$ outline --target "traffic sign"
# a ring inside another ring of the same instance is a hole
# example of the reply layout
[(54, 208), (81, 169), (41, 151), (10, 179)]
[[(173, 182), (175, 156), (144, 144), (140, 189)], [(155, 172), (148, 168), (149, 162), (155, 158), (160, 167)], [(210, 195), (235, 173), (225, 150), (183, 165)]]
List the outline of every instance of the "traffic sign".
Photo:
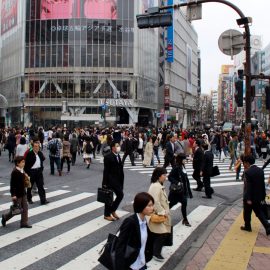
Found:
[(243, 35), (242, 33), (238, 31), (233, 29), (231, 29), (224, 31), (220, 36), (218, 41), (218, 45), (221, 51), (225, 54), (231, 56), (239, 54), (243, 49), (244, 47), (244, 40)]

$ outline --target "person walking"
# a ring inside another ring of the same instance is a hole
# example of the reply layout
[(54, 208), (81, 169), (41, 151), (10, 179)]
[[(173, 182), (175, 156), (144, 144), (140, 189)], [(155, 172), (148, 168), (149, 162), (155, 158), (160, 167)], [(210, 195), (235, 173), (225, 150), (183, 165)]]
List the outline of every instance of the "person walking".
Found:
[(263, 214), (262, 206), (261, 202), (265, 200), (266, 195), (265, 186), (265, 178), (263, 169), (260, 168), (255, 165), (255, 158), (251, 155), (249, 155), (244, 157), (243, 161), (245, 170), (244, 175), (244, 184), (243, 201), (244, 211), (243, 215), (244, 219), (244, 226), (241, 226), (240, 229), (245, 231), (252, 232), (251, 221), (251, 214), (253, 210), (254, 212), (264, 227), (266, 231), (266, 236), (270, 235), (270, 224), (266, 218), (264, 212)]
[(170, 136), (169, 134), (168, 140), (165, 145), (165, 155), (164, 159), (165, 161), (163, 167), (164, 168), (166, 168), (170, 163), (173, 168), (175, 165), (175, 157), (174, 153), (175, 149), (174, 142), (175, 144), (175, 137), (171, 134)]
[(134, 150), (135, 150), (133, 141), (133, 137), (131, 133), (128, 135), (127, 135), (123, 143), (124, 155), (122, 160), (123, 166), (125, 161), (125, 160), (127, 156), (129, 156), (132, 166), (136, 166), (135, 162), (134, 161)]
[(164, 261), (164, 258), (161, 253), (163, 247), (167, 236), (168, 238), (168, 233), (171, 233), (171, 221), (169, 203), (164, 184), (166, 180), (167, 176), (167, 170), (162, 167), (158, 167), (154, 169), (151, 179), (151, 184), (149, 188), (148, 192), (154, 199), (154, 213), (158, 215), (162, 215), (166, 217), (165, 221), (161, 223), (153, 223), (150, 218), (149, 224), (149, 228), (153, 235), (153, 258), (158, 261)]
[(61, 160), (61, 172), (63, 171), (63, 167), (65, 160), (67, 163), (67, 168), (68, 166), (67, 171), (69, 174), (70, 170), (70, 166), (71, 150), (71, 145), (69, 141), (68, 134), (66, 134), (65, 136), (64, 134), (63, 145), (63, 154)]
[(119, 217), (116, 212), (116, 211), (122, 200), (124, 195), (123, 191), (124, 181), (124, 175), (123, 164), (119, 154), (121, 149), (119, 144), (113, 141), (111, 144), (111, 151), (108, 155), (104, 156), (104, 166), (102, 186), (112, 190), (115, 193), (116, 197), (112, 204), (105, 204), (104, 213), (104, 219), (109, 221), (113, 221), (120, 218)]
[(93, 153), (94, 147), (92, 142), (91, 141), (90, 137), (86, 136), (88, 137), (85, 137), (85, 141), (83, 143), (83, 149), (82, 147), (83, 153), (83, 158), (85, 161), (87, 165), (87, 167), (85, 168), (89, 169), (90, 168), (91, 160), (93, 157)]
[(78, 139), (76, 133), (74, 133), (73, 132), (72, 137), (70, 141), (70, 148), (71, 158), (71, 162), (72, 166), (74, 166), (76, 162), (76, 158), (79, 144)]
[(229, 155), (230, 153), (231, 162), (229, 168), (229, 170), (233, 171), (232, 165), (233, 166), (234, 166), (237, 159), (237, 148), (238, 142), (237, 138), (238, 140), (237, 134), (233, 134), (232, 138), (229, 143), (228, 145)]
[(194, 141), (194, 150), (195, 148), (193, 159), (193, 171), (194, 169), (192, 176), (197, 183), (197, 187), (192, 190), (197, 191), (201, 191), (203, 187), (203, 183), (201, 180), (201, 176), (200, 174), (202, 170), (203, 160), (204, 153), (203, 152), (202, 147), (201, 149), (202, 141), (198, 139)]
[(213, 188), (211, 186), (211, 178), (213, 166), (213, 161), (214, 157), (212, 152), (208, 148), (208, 144), (203, 144), (202, 147), (203, 151), (204, 149), (203, 163), (201, 173), (200, 173), (203, 178), (203, 183), (205, 190), (205, 196), (201, 196), (204, 198), (211, 199), (214, 192)]
[[(32, 228), (32, 227), (28, 222), (28, 206), (26, 193), (25, 178), (25, 177), (29, 178), (28, 177), (24, 171), (25, 161), (23, 156), (16, 156), (14, 160), (15, 166), (11, 174), (10, 187), (11, 198), (14, 204), (18, 204), (22, 209), (20, 225), (21, 228)], [(2, 218), (1, 222), (3, 227), (7, 226), (6, 225), (6, 222), (14, 216), (10, 210), (8, 213), (2, 215)]]
[(15, 135), (12, 129), (9, 133), (9, 134), (7, 138), (6, 148), (8, 151), (9, 158), (9, 162), (13, 162), (14, 160), (15, 151), (16, 145), (16, 140)]
[[(154, 198), (149, 194), (145, 192), (141, 192), (135, 196), (133, 204), (133, 208), (135, 213), (124, 220), (119, 230), (120, 231), (115, 249), (116, 261), (115, 269), (128, 270), (143, 270), (147, 269), (146, 263), (152, 259), (152, 249), (151, 233), (149, 229), (147, 224), (146, 217), (151, 215), (153, 213), (154, 205)], [(128, 258), (125, 255), (127, 246), (133, 247), (134, 251)]]
[(47, 147), (49, 151), (50, 167), (51, 175), (54, 175), (54, 163), (56, 164), (59, 176), (61, 176), (62, 175), (61, 170), (61, 153), (62, 145), (61, 140), (58, 133), (54, 133), (52, 134), (52, 138), (49, 142)]
[(44, 169), (43, 163), (45, 159), (44, 155), (43, 154), (40, 150), (40, 145), (39, 141), (34, 141), (33, 144), (33, 149), (27, 153), (25, 161), (25, 171), (30, 177), (31, 185), (32, 186), (27, 189), (27, 199), (30, 204), (33, 204), (32, 197), (32, 188), (35, 182), (38, 189), (38, 193), (40, 198), (40, 205), (44, 205), (50, 202), (46, 199), (46, 195), (45, 191), (44, 186), (43, 167)]
[(193, 196), (190, 187), (190, 183), (187, 174), (185, 166), (186, 156), (184, 153), (180, 153), (180, 154), (176, 156), (176, 165), (171, 171), (168, 177), (169, 182), (170, 182), (172, 188), (172, 185), (177, 185), (181, 186), (181, 191), (179, 190), (174, 190), (170, 187), (169, 198), (169, 203), (170, 209), (179, 202), (181, 203), (181, 210), (183, 218), (182, 224), (189, 227), (191, 226), (187, 218), (187, 203), (188, 197), (193, 199)]
[(24, 155), (28, 149), (28, 144), (27, 146), (25, 137), (21, 137), (20, 142), (17, 146), (16, 149), (16, 156), (24, 156)]
[(149, 137), (145, 147), (144, 156), (143, 165), (144, 167), (149, 166), (154, 166), (153, 159), (153, 148), (152, 137)]

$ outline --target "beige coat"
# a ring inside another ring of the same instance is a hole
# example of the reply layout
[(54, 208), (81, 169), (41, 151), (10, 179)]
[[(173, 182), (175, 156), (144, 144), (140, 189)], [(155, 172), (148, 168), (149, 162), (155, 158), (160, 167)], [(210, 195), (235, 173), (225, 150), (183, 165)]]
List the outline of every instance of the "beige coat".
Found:
[(168, 198), (166, 193), (165, 188), (159, 181), (156, 182), (151, 184), (148, 193), (153, 196), (155, 202), (154, 206), (154, 210), (156, 214), (160, 215), (164, 215), (166, 214), (168, 215), (168, 219), (163, 223), (152, 223), (149, 219), (149, 227), (150, 231), (156, 233), (160, 234), (165, 233), (170, 233), (171, 231), (171, 221)]
[(149, 142), (147, 142), (144, 153), (144, 156), (143, 165), (148, 166), (150, 166), (152, 158), (153, 158), (153, 143)]

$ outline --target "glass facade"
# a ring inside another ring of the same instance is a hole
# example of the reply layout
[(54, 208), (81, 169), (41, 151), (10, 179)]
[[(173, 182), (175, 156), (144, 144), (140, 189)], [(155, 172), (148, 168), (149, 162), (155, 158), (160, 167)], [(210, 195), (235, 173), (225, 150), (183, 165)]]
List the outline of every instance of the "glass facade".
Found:
[[(25, 54), (25, 67), (29, 77), (29, 98), (64, 98), (68, 99), (81, 98), (115, 98), (115, 92), (122, 98), (129, 98), (130, 81), (129, 74), (133, 67), (134, 16), (134, 0), (71, 0), (67, 1), (27, 0), (26, 9)], [(95, 6), (95, 9), (89, 8)], [(114, 87), (117, 91), (113, 91)]]

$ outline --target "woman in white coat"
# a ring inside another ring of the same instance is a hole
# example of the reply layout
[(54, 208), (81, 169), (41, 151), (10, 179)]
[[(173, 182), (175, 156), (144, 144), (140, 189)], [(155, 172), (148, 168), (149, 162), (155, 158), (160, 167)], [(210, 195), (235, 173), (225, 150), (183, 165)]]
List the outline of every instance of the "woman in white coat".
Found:
[(153, 163), (153, 146), (152, 137), (150, 137), (149, 136), (148, 141), (146, 144), (144, 154), (144, 158), (143, 163), (144, 167), (152, 165), (151, 166), (155, 165)]
[(151, 222), (151, 217), (149, 223), (149, 228), (153, 235), (153, 258), (158, 261), (165, 261), (161, 254), (162, 248), (167, 238), (169, 233), (171, 233), (171, 220), (169, 207), (169, 203), (168, 199), (164, 185), (163, 185), (167, 177), (167, 172), (165, 168), (161, 167), (157, 167), (153, 172), (151, 180), (151, 184), (148, 192), (154, 199), (154, 213), (161, 216), (165, 216), (166, 220), (161, 223), (157, 223)]

